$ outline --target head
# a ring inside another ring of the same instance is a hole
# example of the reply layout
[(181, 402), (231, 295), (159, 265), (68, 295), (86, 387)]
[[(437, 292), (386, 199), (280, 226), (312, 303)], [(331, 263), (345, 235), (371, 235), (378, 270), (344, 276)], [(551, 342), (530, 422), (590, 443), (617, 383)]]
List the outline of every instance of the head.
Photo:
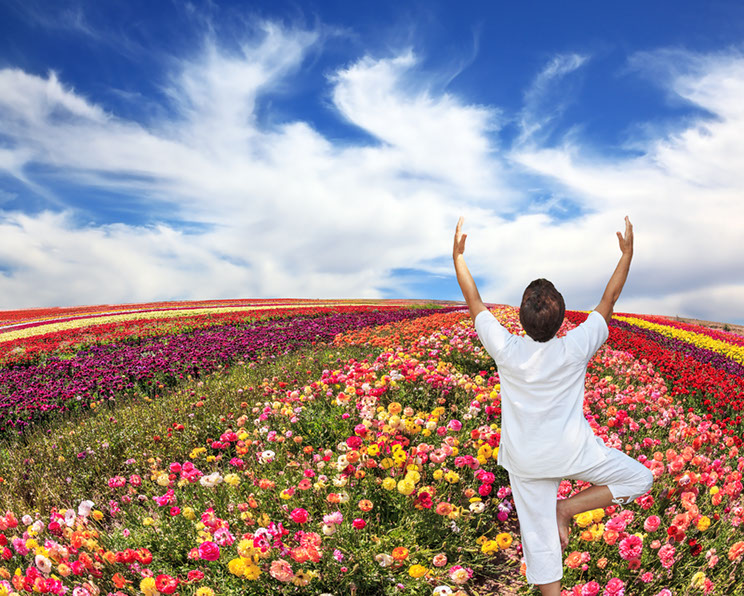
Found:
[(528, 285), (524, 292), (519, 313), (521, 323), (528, 336), (539, 342), (546, 342), (553, 338), (562, 324), (565, 311), (565, 303), (562, 296), (550, 281), (541, 278), (533, 281)]

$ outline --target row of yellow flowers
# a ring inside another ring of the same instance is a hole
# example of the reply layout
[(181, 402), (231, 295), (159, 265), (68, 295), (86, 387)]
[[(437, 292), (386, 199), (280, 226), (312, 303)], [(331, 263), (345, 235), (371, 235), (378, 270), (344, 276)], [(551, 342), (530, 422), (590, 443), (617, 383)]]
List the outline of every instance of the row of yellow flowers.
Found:
[(697, 347), (715, 351), (744, 365), (744, 347), (712, 338), (704, 334), (685, 330), (654, 323), (635, 317), (614, 315), (617, 319), (642, 328), (657, 332), (667, 337), (687, 342)]

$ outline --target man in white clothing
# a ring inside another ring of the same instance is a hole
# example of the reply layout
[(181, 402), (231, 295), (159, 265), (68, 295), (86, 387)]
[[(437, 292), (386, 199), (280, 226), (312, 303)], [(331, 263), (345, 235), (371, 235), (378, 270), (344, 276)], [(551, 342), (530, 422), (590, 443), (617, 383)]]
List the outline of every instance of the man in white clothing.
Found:
[[(565, 306), (562, 296), (548, 280), (536, 279), (524, 291), (519, 318), (527, 335), (513, 335), (500, 325), (483, 303), (464, 259), (465, 235), (461, 232), (463, 217), (458, 222), (454, 240), (453, 257), (458, 281), (481, 341), (497, 365), (501, 384), (502, 430), (498, 461), (508, 472), (519, 520), (528, 582), (538, 585), (542, 595), (559, 595), (562, 575), (562, 552), (568, 542), (568, 526), (572, 516), (582, 512), (630, 502), (650, 489), (654, 477), (646, 467), (618, 450), (609, 448), (593, 432), (583, 414), (584, 387), (587, 364), (609, 335), (607, 326), (626, 279), (633, 254), (633, 231), (627, 216), (625, 234), (617, 233), (622, 255), (598, 305), (583, 323), (559, 339), (556, 334), (564, 318)], [(563, 478), (584, 480), (595, 485), (567, 499), (557, 500), (558, 485)]]

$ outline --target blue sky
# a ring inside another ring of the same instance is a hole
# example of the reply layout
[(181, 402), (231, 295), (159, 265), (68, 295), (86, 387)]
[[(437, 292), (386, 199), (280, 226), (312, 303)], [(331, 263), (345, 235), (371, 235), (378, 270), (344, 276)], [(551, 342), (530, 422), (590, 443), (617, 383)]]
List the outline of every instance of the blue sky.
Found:
[(466, 216), (467, 257), (486, 301), (517, 304), (523, 288), (535, 276), (553, 279), (571, 308), (594, 308), (619, 256), (615, 235), (627, 213), (636, 228), (636, 257), (618, 309), (743, 323), (744, 269), (740, 245), (744, 179), (744, 5), (739, 2), (401, 2), (124, 2), (4, 0), (0, 3), (0, 308), (174, 299), (270, 296), (460, 298), (451, 265), (451, 238), (458, 215)]

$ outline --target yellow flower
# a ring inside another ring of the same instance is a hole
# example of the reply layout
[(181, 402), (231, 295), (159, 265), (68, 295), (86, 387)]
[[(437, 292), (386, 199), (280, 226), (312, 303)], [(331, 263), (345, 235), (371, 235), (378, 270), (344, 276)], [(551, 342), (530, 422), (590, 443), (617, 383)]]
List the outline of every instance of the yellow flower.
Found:
[(230, 473), (226, 475), (225, 475), (223, 479), (225, 483), (226, 483), (233, 487), (237, 487), (240, 483), (240, 479), (238, 475), (234, 473)]
[(387, 457), (382, 460), (380, 464), (383, 469), (388, 469), (392, 467), (394, 465), (394, 461), (390, 458)]
[(703, 516), (697, 521), (696, 525), (698, 529), (698, 530), (703, 531), (707, 530), (710, 526), (711, 522), (710, 520), (707, 516)]
[(428, 572), (427, 568), (419, 564), (415, 564), (410, 567), (408, 571), (409, 575), (414, 578), (420, 578), (424, 576)]
[(481, 552), (485, 554), (491, 554), (497, 552), (499, 549), (498, 542), (495, 540), (486, 540), (481, 547)]
[(367, 450), (368, 455), (373, 456), (377, 456), (379, 453), (379, 447), (377, 444), (373, 444), (368, 447)]
[(93, 519), (97, 521), (100, 521), (104, 518), (104, 514), (99, 510), (94, 510), (91, 515), (92, 515)]
[(440, 469), (436, 469), (433, 474), (433, 478), (438, 481), (439, 480), (441, 480), (444, 474), (444, 472)]
[(584, 528), (589, 526), (594, 522), (592, 510), (578, 514), (575, 517), (576, 522), (579, 527)]
[(415, 483), (419, 482), (421, 476), (418, 471), (412, 470), (406, 474), (406, 475), (405, 479), (410, 481), (415, 484)]
[(388, 490), (393, 490), (396, 486), (396, 482), (393, 478), (389, 477), (388, 477), (383, 480), (382, 485), (383, 489)]
[(309, 584), (312, 578), (312, 576), (307, 572), (303, 570), (298, 570), (295, 574), (293, 580), (292, 578), (292, 583), (297, 586), (303, 587)]
[(246, 566), (244, 573), (244, 578), (250, 580), (256, 580), (262, 573), (260, 568), (256, 564), (252, 564)]
[(183, 508), (182, 513), (182, 514), (186, 519), (191, 520), (193, 521), (196, 517), (195, 512), (193, 508), (187, 506)]
[(149, 517), (145, 517), (142, 521), (143, 525), (146, 526), (151, 526), (155, 523), (153, 518)]
[(170, 481), (169, 475), (167, 473), (163, 473), (158, 476), (156, 481), (159, 486), (165, 487), (169, 485)]
[(710, 489), (709, 493), (713, 496), (719, 493), (720, 491), (720, 489), (716, 486), (712, 486)]
[(604, 510), (603, 508), (599, 508), (591, 511), (592, 515), (592, 518), (595, 523), (598, 523), (603, 519), (604, 515)]
[(496, 540), (500, 549), (507, 549), (511, 545), (513, 540), (511, 535), (508, 533), (501, 533), (496, 536)]
[(459, 474), (451, 470), (446, 473), (444, 477), (447, 482), (451, 484), (457, 483), (460, 479)]
[(242, 558), (236, 558), (231, 560), (228, 564), (228, 568), (230, 572), (234, 575), (239, 577), (243, 576), (245, 571), (246, 567), (245, 563)]
[(212, 588), (206, 586), (202, 586), (196, 590), (196, 596), (214, 596), (214, 592)]
[(156, 590), (155, 580), (153, 577), (147, 577), (140, 581), (140, 590), (147, 596), (155, 596), (160, 593)]
[(411, 494), (415, 489), (414, 483), (407, 479), (403, 479), (397, 483), (398, 491), (402, 494), (407, 496)]
[(691, 587), (699, 589), (703, 588), (706, 578), (705, 573), (699, 571), (692, 576), (691, 583)]

